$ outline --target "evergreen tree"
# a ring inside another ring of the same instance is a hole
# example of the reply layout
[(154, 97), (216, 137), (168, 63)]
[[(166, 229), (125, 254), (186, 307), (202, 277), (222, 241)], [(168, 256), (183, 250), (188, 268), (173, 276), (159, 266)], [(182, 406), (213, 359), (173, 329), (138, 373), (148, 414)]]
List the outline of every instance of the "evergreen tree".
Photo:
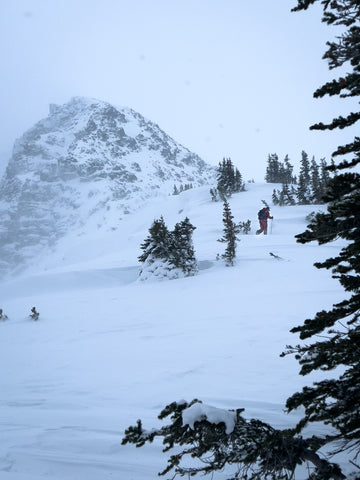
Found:
[(232, 266), (236, 255), (236, 249), (237, 235), (240, 231), (239, 227), (233, 220), (233, 216), (228, 202), (225, 199), (224, 203), (223, 216), (224, 231), (223, 229), (223, 237), (217, 241), (227, 243), (226, 249), (222, 257), (225, 261), (227, 266)]
[(302, 151), (302, 155), (300, 165), (300, 172), (298, 182), (297, 195), (298, 203), (301, 205), (306, 205), (311, 203), (311, 196), (310, 183), (311, 179), (310, 174), (310, 165), (306, 151)]
[(193, 231), (197, 228), (192, 225), (187, 217), (184, 220), (176, 224), (171, 236), (170, 255), (169, 261), (175, 268), (179, 268), (187, 276), (193, 276), (198, 270), (198, 265), (195, 257), (195, 253), (192, 241), (192, 237)]
[(291, 206), (296, 204), (296, 192), (292, 184), (291, 187), (287, 184), (283, 184), (281, 190), (273, 190), (272, 198), (274, 205), (285, 206)]
[[(161, 428), (143, 429), (141, 420), (137, 420), (137, 426), (132, 426), (125, 430), (125, 436), (122, 441), (122, 446), (131, 443), (139, 447), (152, 442), (157, 437), (163, 438), (164, 453), (175, 447), (175, 452), (169, 457), (167, 467), (158, 474), (164, 476), (173, 470), (172, 478), (178, 475), (190, 478), (197, 474), (201, 477), (208, 474), (212, 479), (215, 472), (222, 472), (222, 478), (229, 480), (293, 480), (296, 466), (308, 461), (317, 466), (315, 471), (307, 480), (326, 480), (330, 478), (341, 480), (345, 478), (338, 467), (321, 458), (314, 452), (325, 443), (315, 438), (305, 439), (300, 436), (293, 437), (291, 430), (279, 430), (257, 419), (246, 419), (241, 415), (244, 409), (224, 411), (203, 404), (200, 400), (195, 399), (188, 403), (184, 401), (171, 403), (164, 408), (158, 417), (161, 421), (170, 416), (171, 423)], [(225, 477), (223, 471), (226, 466), (233, 466), (233, 473)], [(226, 419), (233, 424), (232, 428), (225, 424)], [(186, 417), (191, 419), (191, 426), (185, 421)], [(200, 461), (194, 463), (194, 458)]]
[(226, 161), (225, 173), (226, 179), (228, 196), (235, 192), (235, 172), (234, 167), (230, 158), (227, 158)]
[(236, 167), (235, 171), (234, 186), (234, 192), (238, 192), (246, 190), (245, 189), (245, 184), (244, 184), (242, 176), (238, 169)]
[(323, 198), (325, 194), (330, 177), (326, 164), (325, 159), (322, 159), (320, 166), (315, 162), (315, 156), (310, 163), (307, 154), (303, 150), (302, 155), (301, 167), (298, 186), (295, 190), (294, 184), (298, 181), (293, 174), (293, 169), (286, 155), (283, 165), (280, 161), (278, 167), (278, 181), (282, 181), (282, 186), (281, 190), (277, 189), (273, 190), (272, 200), (274, 205), (287, 206), (298, 204), (302, 205), (315, 203), (316, 204), (323, 203)]
[(149, 234), (140, 248), (144, 251), (137, 259), (144, 264), (140, 271), (140, 279), (145, 280), (153, 277), (173, 279), (183, 276), (189, 276), (194, 275), (197, 271), (197, 263), (192, 242), (192, 234), (196, 227), (191, 224), (188, 218), (176, 224), (174, 229), (171, 233), (165, 224), (163, 217), (158, 220), (155, 220), (149, 230)]
[(284, 192), (284, 187), (283, 185), (282, 189), (277, 191), (278, 195), (278, 204), (279, 206), (283, 206), (285, 205)]
[(274, 205), (279, 205), (279, 203), (278, 190), (274, 189), (272, 195), (272, 201)]
[(325, 158), (321, 158), (323, 159), (320, 159), (320, 198), (323, 199), (327, 191), (329, 183), (331, 178), (330, 174)]
[(149, 229), (149, 234), (140, 248), (144, 251), (138, 258), (139, 262), (143, 262), (147, 261), (152, 262), (156, 259), (160, 259), (169, 256), (169, 232), (162, 215), (159, 220), (154, 220), (153, 224)]
[(296, 179), (293, 175), (293, 167), (290, 162), (287, 154), (285, 157), (284, 162), (280, 162), (277, 154), (272, 154), (268, 156), (268, 165), (266, 170), (265, 181), (268, 183), (278, 183), (289, 184), (296, 183)]
[(314, 156), (311, 161), (310, 169), (311, 183), (311, 203), (313, 203), (317, 204), (322, 203), (322, 192), (321, 185), (320, 172), (319, 167), (315, 160)]
[(149, 234), (148, 236), (140, 247), (143, 252), (137, 259), (144, 264), (140, 271), (140, 279), (146, 279), (152, 276), (156, 276), (161, 277), (166, 276), (168, 272), (172, 269), (172, 267), (169, 261), (170, 255), (170, 233), (166, 225), (162, 216), (159, 219), (154, 221), (152, 225), (149, 229)]
[(280, 170), (280, 164), (279, 159), (277, 154), (269, 154), (268, 157), (268, 163), (266, 171), (265, 180), (268, 183), (277, 183), (279, 182)]
[(283, 204), (284, 206), (288, 206), (295, 205), (296, 204), (294, 192), (294, 189), (292, 188), (287, 184), (283, 184), (282, 189), (282, 196)]
[(235, 168), (230, 158), (224, 159), (220, 162), (218, 167), (217, 184), (217, 191), (221, 200), (224, 201), (225, 199), (230, 198), (232, 194), (245, 190), (245, 185), (243, 181), (242, 176), (237, 168)]
[(227, 172), (226, 165), (226, 161), (224, 157), (222, 162), (219, 162), (217, 180), (217, 190), (221, 199), (224, 200), (228, 196), (232, 194), (229, 191), (228, 177)]
[(284, 161), (284, 178), (282, 179), (282, 183), (290, 185), (289, 184), (297, 183), (296, 182), (296, 178), (293, 174), (293, 165), (290, 163), (288, 155), (286, 155)]

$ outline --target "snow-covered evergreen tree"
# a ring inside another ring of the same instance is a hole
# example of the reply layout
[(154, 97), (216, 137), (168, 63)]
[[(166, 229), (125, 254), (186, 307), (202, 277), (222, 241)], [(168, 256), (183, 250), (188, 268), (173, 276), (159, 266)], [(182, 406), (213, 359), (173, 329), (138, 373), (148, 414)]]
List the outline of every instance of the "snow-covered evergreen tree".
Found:
[(284, 159), (284, 172), (282, 180), (282, 183), (288, 184), (296, 184), (296, 178), (293, 174), (293, 166), (290, 162), (288, 155), (286, 155)]
[(168, 256), (169, 248), (169, 231), (166, 225), (163, 217), (161, 215), (160, 219), (154, 221), (152, 225), (149, 229), (149, 235), (141, 246), (143, 252), (138, 258), (139, 262), (144, 262), (148, 260), (153, 260), (157, 258), (163, 258)]
[(192, 234), (196, 227), (191, 224), (188, 218), (180, 222), (175, 225), (174, 231), (169, 231), (161, 215), (160, 220), (155, 220), (149, 230), (149, 235), (141, 246), (143, 252), (137, 259), (144, 264), (140, 271), (140, 279), (145, 280), (152, 278), (164, 278), (173, 279), (181, 277), (194, 275), (197, 271), (197, 263), (192, 242)]
[(169, 261), (170, 253), (170, 233), (166, 225), (162, 216), (159, 219), (154, 221), (152, 225), (149, 229), (149, 234), (148, 236), (140, 247), (143, 252), (138, 258), (139, 261), (143, 263), (143, 265), (140, 271), (140, 279), (145, 280), (152, 277), (156, 277), (160, 278), (168, 276), (168, 275), (172, 268), (172, 266)]
[(190, 276), (195, 275), (198, 270), (198, 267), (192, 240), (192, 235), (196, 227), (192, 225), (187, 217), (184, 220), (176, 224), (172, 233), (171, 232), (170, 247), (170, 252), (169, 261), (175, 268), (180, 269), (185, 276)]

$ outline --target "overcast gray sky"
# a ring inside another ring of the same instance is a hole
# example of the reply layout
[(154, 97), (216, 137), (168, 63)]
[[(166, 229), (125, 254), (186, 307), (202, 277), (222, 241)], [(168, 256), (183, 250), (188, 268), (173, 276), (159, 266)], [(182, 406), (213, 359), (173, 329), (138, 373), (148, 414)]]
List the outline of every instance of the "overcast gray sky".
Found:
[(1, 103), (0, 156), (0, 172), (8, 161), (14, 141), (36, 122), (47, 115), (49, 103), (64, 104), (73, 96), (88, 96), (132, 108), (156, 123), (175, 139), (210, 163), (215, 165), (225, 156), (230, 157), (247, 179), (263, 180), (268, 153), (277, 153), (281, 160), (288, 153), (293, 164), (298, 163), (302, 149), (318, 160), (322, 157), (330, 158), (330, 154), (338, 144), (353, 140), (351, 132), (309, 132), (309, 125), (318, 121), (326, 122), (349, 109), (336, 98), (321, 100), (313, 99), (313, 91), (326, 81), (338, 76), (337, 72), (329, 72), (326, 61), (321, 59), (326, 47), (325, 43), (335, 35), (336, 30), (321, 23), (320, 9), (311, 7), (307, 12), (290, 13), (297, 0), (0, 0)]

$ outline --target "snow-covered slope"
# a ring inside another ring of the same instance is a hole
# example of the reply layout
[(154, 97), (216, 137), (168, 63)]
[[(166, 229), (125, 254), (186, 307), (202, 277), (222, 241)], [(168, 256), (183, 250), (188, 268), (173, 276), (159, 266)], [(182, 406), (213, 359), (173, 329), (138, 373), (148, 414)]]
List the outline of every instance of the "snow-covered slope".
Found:
[[(286, 344), (298, 344), (298, 338), (289, 332), (290, 328), (345, 297), (343, 291), (329, 273), (312, 267), (314, 262), (333, 255), (339, 248), (337, 242), (324, 246), (296, 244), (294, 235), (305, 229), (307, 214), (314, 210), (314, 206), (272, 207), (274, 220), (269, 236), (255, 236), (256, 214), (263, 200), (270, 202), (273, 185), (249, 184), (246, 192), (234, 195), (229, 201), (235, 221), (252, 220), (252, 233), (242, 237), (238, 245), (236, 266), (227, 267), (215, 257), (224, 252), (224, 245), (216, 241), (222, 236), (222, 204), (212, 202), (207, 187), (189, 190), (177, 196), (147, 201), (143, 209), (125, 217), (119, 229), (113, 231), (99, 230), (88, 224), (82, 233), (70, 231), (58, 244), (54, 252), (43, 257), (36, 267), (17, 277), (0, 285), (0, 306), (10, 319), (0, 324), (0, 480), (69, 480), (110, 478), (140, 480), (155, 479), (166, 463), (158, 442), (142, 449), (120, 445), (124, 429), (141, 417), (146, 428), (158, 425), (156, 415), (167, 403), (175, 400), (199, 398), (215, 407), (226, 408), (246, 407), (246, 415), (260, 418), (278, 426), (293, 425), (299, 415), (286, 416), (283, 412), (285, 399), (292, 393), (315, 379), (299, 377), (297, 362), (291, 357), (279, 358)], [(194, 233), (194, 245), (200, 268), (198, 276), (178, 280), (141, 282), (137, 280), (139, 249), (153, 220), (162, 214), (169, 228), (187, 216), (197, 228)], [(37, 323), (27, 319), (33, 305), (41, 313)], [(280, 256), (282, 261), (270, 256), (270, 252)]]
[(71, 229), (78, 229), (90, 222), (97, 228), (118, 229), (123, 215), (142, 207), (145, 199), (159, 195), (163, 197), (172, 193), (174, 186), (187, 185), (197, 186), (212, 183), (214, 176), (214, 167), (209, 166), (195, 154), (173, 140), (157, 126), (129, 108), (117, 108), (105, 102), (81, 97), (76, 97), (63, 106), (50, 105), (50, 115), (39, 122), (15, 142), (13, 153), (0, 186), (0, 269), (5, 269), (35, 257), (47, 247), (52, 246)]

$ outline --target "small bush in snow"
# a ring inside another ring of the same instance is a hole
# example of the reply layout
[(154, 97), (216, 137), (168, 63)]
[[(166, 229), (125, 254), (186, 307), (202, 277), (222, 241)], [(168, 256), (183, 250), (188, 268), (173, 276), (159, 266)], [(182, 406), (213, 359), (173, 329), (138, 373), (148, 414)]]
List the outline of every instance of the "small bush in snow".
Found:
[(35, 307), (32, 307), (31, 309), (31, 313), (29, 317), (30, 318), (35, 321), (37, 321), (39, 318), (39, 314), (40, 316), (39, 312), (37, 312)]
[(246, 222), (239, 222), (238, 225), (239, 229), (239, 233), (244, 234), (246, 235), (250, 233), (251, 229), (251, 222), (249, 218)]

